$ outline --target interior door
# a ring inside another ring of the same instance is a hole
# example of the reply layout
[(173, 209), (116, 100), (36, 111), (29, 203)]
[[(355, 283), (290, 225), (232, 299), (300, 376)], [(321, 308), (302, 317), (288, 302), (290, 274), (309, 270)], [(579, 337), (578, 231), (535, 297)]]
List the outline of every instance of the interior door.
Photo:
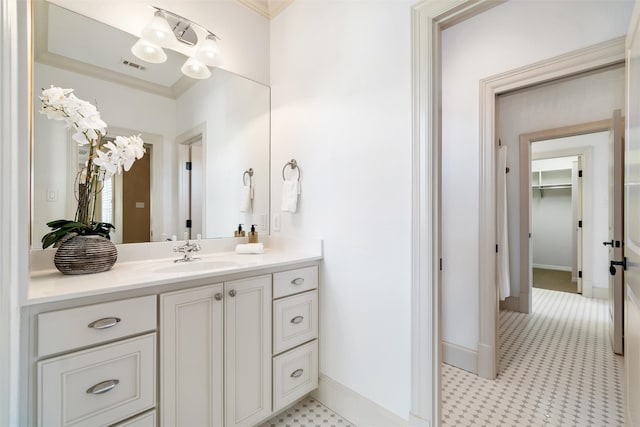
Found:
[(632, 426), (640, 426), (640, 214), (640, 67), (640, 4), (636, 2), (627, 38), (627, 93), (625, 167), (625, 242), (624, 253), (627, 263), (627, 269), (625, 276), (625, 347), (626, 401), (627, 411), (626, 424)]
[(623, 354), (623, 297), (624, 293), (623, 284), (624, 271), (623, 256), (623, 163), (622, 123), (620, 110), (615, 110), (613, 116), (613, 121), (609, 145), (609, 228), (608, 239), (604, 244), (609, 246), (609, 256), (610, 268), (608, 298), (610, 322), (609, 326), (610, 336), (613, 351), (617, 354)]
[(151, 196), (151, 160), (152, 154), (150, 145), (145, 145), (146, 153), (143, 157), (134, 163), (130, 170), (122, 174), (122, 225), (122, 243), (128, 243), (148, 242), (152, 241), (151, 230), (150, 206)]

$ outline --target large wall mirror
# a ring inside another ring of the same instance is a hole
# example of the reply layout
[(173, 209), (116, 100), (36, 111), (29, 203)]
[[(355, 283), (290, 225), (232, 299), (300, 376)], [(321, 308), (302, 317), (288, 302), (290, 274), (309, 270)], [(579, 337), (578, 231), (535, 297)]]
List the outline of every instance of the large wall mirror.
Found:
[[(33, 0), (33, 68), (32, 233), (32, 248), (40, 248), (40, 238), (49, 231), (45, 223), (57, 219), (73, 219), (75, 212), (74, 180), (83, 155), (61, 122), (49, 120), (39, 112), (41, 90), (52, 85), (73, 89), (76, 96), (96, 105), (108, 127), (108, 136), (141, 134), (147, 149), (144, 161), (137, 161), (131, 170), (116, 177), (103, 192), (99, 209), (105, 215), (100, 219), (113, 222), (117, 230), (111, 237), (117, 243), (156, 241), (190, 238), (200, 235), (204, 238), (231, 237), (238, 224), (255, 224), (260, 231), (268, 233), (269, 218), (270, 112), (270, 88), (219, 68), (213, 68), (211, 77), (205, 80), (194, 80), (181, 74), (180, 69), (186, 58), (180, 53), (167, 50), (168, 60), (161, 64), (148, 64), (131, 54), (131, 46), (138, 40), (135, 36), (44, 0)], [(253, 197), (248, 207), (243, 201), (243, 185), (251, 185)]]

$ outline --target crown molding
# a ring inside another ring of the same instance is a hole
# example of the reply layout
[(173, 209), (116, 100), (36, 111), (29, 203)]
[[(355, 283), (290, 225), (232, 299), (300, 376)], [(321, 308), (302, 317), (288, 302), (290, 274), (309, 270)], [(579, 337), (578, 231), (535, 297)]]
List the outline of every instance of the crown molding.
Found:
[(245, 6), (268, 19), (273, 19), (281, 12), (289, 6), (295, 0), (235, 0), (239, 3)]

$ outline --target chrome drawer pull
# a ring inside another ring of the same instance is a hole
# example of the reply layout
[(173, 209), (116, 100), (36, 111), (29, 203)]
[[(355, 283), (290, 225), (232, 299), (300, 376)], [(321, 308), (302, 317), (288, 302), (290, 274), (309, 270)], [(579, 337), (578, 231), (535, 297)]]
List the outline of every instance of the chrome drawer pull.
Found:
[(110, 380), (104, 381), (93, 386), (86, 390), (86, 394), (92, 394), (96, 395), (105, 393), (113, 389), (119, 382), (118, 378)]
[(121, 319), (116, 317), (107, 317), (109, 318), (104, 318), (97, 320), (93, 322), (88, 325), (89, 328), (98, 329), (106, 329), (114, 326), (121, 321)]
[(294, 378), (298, 378), (299, 377), (303, 374), (304, 370), (302, 369), (298, 369), (291, 373), (290, 377)]
[(304, 317), (302, 316), (296, 316), (289, 321), (294, 324), (299, 324), (303, 321)]
[(222, 294), (220, 293), (216, 293), (214, 297), (215, 299), (215, 300), (219, 301), (222, 300)]
[(297, 278), (296, 278), (291, 281), (291, 284), (296, 285), (300, 285), (304, 284), (304, 278), (299, 278), (301, 277)]
[(231, 297), (235, 297), (236, 295), (236, 290), (233, 289), (229, 291), (230, 298)]

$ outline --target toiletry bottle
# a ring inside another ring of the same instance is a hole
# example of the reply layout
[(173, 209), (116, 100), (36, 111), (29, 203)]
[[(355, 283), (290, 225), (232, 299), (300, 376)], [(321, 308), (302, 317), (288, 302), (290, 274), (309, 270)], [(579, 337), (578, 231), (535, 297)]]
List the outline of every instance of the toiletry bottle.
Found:
[(242, 228), (242, 225), (244, 224), (240, 224), (239, 223), (238, 228), (235, 232), (234, 230), (234, 237), (245, 237), (245, 232)]
[(255, 225), (251, 225), (251, 230), (248, 235), (248, 243), (258, 243), (258, 234), (255, 230)]

